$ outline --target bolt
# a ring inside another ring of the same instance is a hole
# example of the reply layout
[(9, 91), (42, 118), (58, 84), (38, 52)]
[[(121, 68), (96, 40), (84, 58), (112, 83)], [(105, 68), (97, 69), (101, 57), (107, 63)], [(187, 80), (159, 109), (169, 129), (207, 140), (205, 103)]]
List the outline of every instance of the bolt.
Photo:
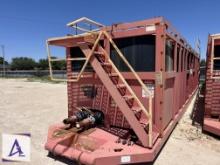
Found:
[(116, 143), (120, 143), (121, 141), (121, 139), (119, 137), (116, 141)]
[(122, 141), (123, 146), (124, 145), (128, 142), (124, 139)]

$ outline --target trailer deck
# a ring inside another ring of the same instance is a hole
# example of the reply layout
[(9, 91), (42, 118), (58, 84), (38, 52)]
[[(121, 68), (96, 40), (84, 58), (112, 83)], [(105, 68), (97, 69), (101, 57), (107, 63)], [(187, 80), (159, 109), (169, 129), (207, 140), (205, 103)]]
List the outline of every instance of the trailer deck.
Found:
[[(149, 149), (135, 144), (131, 146), (125, 145), (121, 143), (116, 143), (119, 137), (112, 134), (102, 130), (103, 129), (96, 128), (90, 132), (86, 133), (86, 136), (78, 134), (75, 138), (71, 135), (67, 136), (61, 136), (60, 138), (54, 137), (54, 132), (56, 132), (64, 129), (66, 125), (58, 124), (52, 125), (49, 129), (47, 142), (45, 146), (46, 149), (51, 152), (55, 155), (61, 155), (67, 158), (74, 160), (83, 164), (93, 164), (100, 165), (104, 164), (108, 165), (117, 164), (140, 163), (147, 162), (153, 162), (159, 152), (169, 137), (172, 131), (184, 113), (191, 101), (192, 101), (193, 95), (196, 95), (196, 90), (191, 97), (181, 109), (179, 113), (176, 115), (174, 119), (164, 131), (163, 138), (157, 138), (154, 144), (153, 148)], [(87, 139), (91, 138), (93, 144), (89, 144), (89, 142), (83, 146), (81, 142), (85, 139), (89, 140)], [(90, 150), (87, 148), (92, 148), (95, 150)], [(77, 144), (79, 146), (77, 149)], [(96, 144), (93, 142), (96, 141)]]

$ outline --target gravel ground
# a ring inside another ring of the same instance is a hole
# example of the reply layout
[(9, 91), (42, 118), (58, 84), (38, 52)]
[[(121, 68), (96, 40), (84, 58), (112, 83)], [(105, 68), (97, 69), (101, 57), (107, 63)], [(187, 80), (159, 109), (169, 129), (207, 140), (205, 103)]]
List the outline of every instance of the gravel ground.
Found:
[[(30, 82), (25, 79), (0, 79), (0, 133), (31, 133), (31, 163), (6, 163), (0, 162), (0, 164), (17, 164), (46, 165), (57, 165), (70, 164), (72, 162), (61, 159), (55, 160), (47, 156), (48, 152), (44, 150), (44, 144), (46, 140), (48, 126), (56, 122), (62, 121), (63, 118), (67, 116), (67, 90), (65, 84), (55, 84), (43, 82)], [(184, 116), (175, 129), (166, 144), (153, 164), (158, 165), (220, 165), (220, 140), (201, 133), (201, 129), (198, 127), (191, 126), (191, 121), (189, 117), (194, 103), (192, 102)], [(0, 138), (0, 154), (1, 152), (1, 140)]]

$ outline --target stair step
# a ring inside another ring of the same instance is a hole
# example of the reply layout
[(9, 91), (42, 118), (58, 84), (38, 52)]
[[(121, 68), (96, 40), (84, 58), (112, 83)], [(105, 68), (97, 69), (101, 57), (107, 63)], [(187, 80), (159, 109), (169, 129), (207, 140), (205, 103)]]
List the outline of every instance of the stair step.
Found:
[(123, 98), (128, 99), (134, 99), (134, 97), (130, 95), (126, 95), (124, 96), (123, 97)]
[(101, 64), (104, 66), (111, 66), (112, 68), (112, 65), (111, 64), (106, 62), (106, 63)]
[(71, 79), (75, 79), (78, 78), (78, 74), (73, 74), (75, 75), (71, 75)]
[(142, 109), (138, 106), (133, 106), (132, 109), (133, 110), (136, 112), (142, 112)]
[(137, 106), (133, 106), (132, 109), (134, 113), (138, 120), (140, 120), (141, 116), (142, 112), (141, 114), (142, 110), (141, 108)]
[(148, 130), (149, 126), (148, 128), (149, 120), (145, 119), (144, 120), (143, 118), (139, 120), (142, 126), (144, 127), (147, 132), (148, 132)]
[(119, 80), (119, 77), (117, 73), (110, 73), (109, 76), (110, 77), (112, 81), (115, 85), (118, 84)]
[(110, 63), (102, 63), (102, 65), (104, 69), (107, 73), (111, 73), (112, 67)]
[(122, 88), (127, 86), (124, 84), (118, 84), (117, 87)]
[(122, 84), (118, 84), (117, 87), (121, 95), (124, 96), (126, 93), (126, 88), (127, 90), (126, 85)]
[(104, 55), (104, 53), (99, 51), (94, 51), (94, 54), (100, 55)]
[(118, 75), (117, 73), (110, 73), (109, 76), (113, 77), (117, 77), (116, 76), (118, 77)]
[(103, 52), (98, 51), (94, 51), (94, 53), (97, 58), (99, 62), (104, 63), (105, 61), (105, 56)]
[[(134, 115), (132, 111), (133, 104), (137, 102), (137, 101), (133, 100), (137, 97), (133, 97), (130, 95), (134, 92), (130, 90), (130, 94), (126, 96), (121, 96), (115, 85), (110, 80), (110, 76), (108, 75), (112, 72), (116, 72), (119, 73), (118, 68), (114, 69), (112, 65), (108, 62), (100, 63), (97, 58), (94, 58), (91, 62), (91, 66), (92, 66), (99, 77), (99, 78), (109, 93), (113, 100), (115, 100), (115, 104), (118, 105), (118, 108), (121, 109), (122, 113), (125, 117), (125, 119), (121, 118), (121, 121), (126, 121), (127, 118), (131, 128), (133, 129), (137, 136), (140, 140), (144, 147), (147, 147), (147, 142), (145, 137), (147, 137), (147, 134), (144, 128), (140, 127), (140, 123)], [(91, 49), (88, 45), (85, 45), (80, 47), (80, 48), (85, 55), (86, 57), (90, 55)], [(117, 109), (115, 107), (115, 113), (113, 114), (117, 115)], [(121, 78), (122, 81), (127, 81), (122, 77), (118, 77)], [(117, 117), (115, 121), (118, 120)], [(131, 114), (130, 118), (129, 114)], [(122, 125), (123, 123), (119, 124)], [(120, 73), (119, 76), (121, 76)]]
[(134, 97), (130, 95), (124, 95), (123, 97), (127, 103), (130, 108), (133, 106), (134, 101)]

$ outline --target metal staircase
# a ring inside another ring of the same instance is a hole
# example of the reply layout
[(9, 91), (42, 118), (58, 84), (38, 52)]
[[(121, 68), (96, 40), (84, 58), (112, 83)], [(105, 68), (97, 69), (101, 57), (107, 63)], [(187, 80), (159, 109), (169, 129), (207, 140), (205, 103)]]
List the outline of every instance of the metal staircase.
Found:
[[(93, 69), (96, 73), (111, 96), (136, 134), (143, 146), (151, 148), (153, 144), (153, 134), (152, 111), (152, 95), (151, 93), (130, 64), (116, 45), (109, 34), (103, 30), (87, 33), (84, 37), (84, 41), (76, 44), (81, 49), (85, 56), (85, 58), (76, 59), (76, 58), (66, 59), (71, 61), (76, 60), (85, 60), (84, 64), (82, 68), (78, 74), (67, 81), (72, 82), (78, 82), (81, 76), (89, 62)], [(148, 98), (148, 108), (145, 107), (127, 82), (123, 76), (111, 60), (109, 55), (105, 49), (100, 45), (100, 40), (104, 38), (107, 39), (115, 50), (116, 50), (117, 54), (121, 59), (125, 63), (144, 91), (148, 93), (149, 97)], [(142, 111), (146, 117), (146, 121), (140, 121)], [(49, 63), (52, 61), (48, 47), (48, 55)], [(52, 69), (50, 64), (50, 71)], [(52, 71), (49, 72), (52, 73)]]

